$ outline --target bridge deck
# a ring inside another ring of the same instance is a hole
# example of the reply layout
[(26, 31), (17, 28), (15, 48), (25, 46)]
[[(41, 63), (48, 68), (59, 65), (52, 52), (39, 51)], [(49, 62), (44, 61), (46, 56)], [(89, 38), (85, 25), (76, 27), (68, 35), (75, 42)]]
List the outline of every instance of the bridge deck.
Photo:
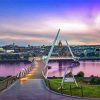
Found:
[(73, 60), (73, 58), (71, 57), (50, 57), (49, 60)]
[[(49, 91), (47, 89), (45, 86), (44, 82), (41, 78), (40, 80), (41, 76), (41, 71), (43, 67), (41, 66), (43, 65), (41, 61), (35, 61), (36, 64), (35, 65), (32, 71), (25, 77), (21, 79), (16, 81), (15, 84), (14, 84), (4, 91), (0, 93), (0, 100), (82, 100), (84, 99), (81, 99), (69, 97), (56, 94)], [(88, 100), (90, 99), (86, 99)], [(87, 100), (85, 99), (84, 100)]]
[(72, 60), (79, 59), (79, 57), (73, 57), (75, 58), (71, 57), (50, 57), (49, 60)]

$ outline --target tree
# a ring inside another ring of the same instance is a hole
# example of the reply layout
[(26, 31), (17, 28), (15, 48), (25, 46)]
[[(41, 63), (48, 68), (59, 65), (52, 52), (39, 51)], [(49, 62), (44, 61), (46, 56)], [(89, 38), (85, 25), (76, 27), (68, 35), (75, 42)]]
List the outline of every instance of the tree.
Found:
[(76, 77), (84, 77), (84, 72), (80, 71), (81, 72), (77, 73)]

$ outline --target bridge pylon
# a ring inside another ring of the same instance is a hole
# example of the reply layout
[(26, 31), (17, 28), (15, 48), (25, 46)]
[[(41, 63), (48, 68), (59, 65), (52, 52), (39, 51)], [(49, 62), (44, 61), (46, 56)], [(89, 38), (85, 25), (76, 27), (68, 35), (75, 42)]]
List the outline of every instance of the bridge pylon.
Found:
[[(42, 73), (45, 78), (46, 80), (48, 76), (48, 62), (50, 58), (52, 53), (57, 40), (60, 32), (60, 29), (59, 29), (55, 37), (50, 50), (47, 57), (46, 56), (45, 66), (42, 72)], [(75, 57), (66, 39), (66, 43), (69, 51), (71, 55), (73, 60), (76, 61), (76, 58), (79, 59), (76, 57)], [(62, 87), (65, 79), (65, 76), (67, 72), (67, 68), (64, 74), (62, 80), (61, 85)], [(78, 85), (75, 79), (73, 74), (72, 73), (72, 78), (76, 85), (77, 87)], [(60, 48), (62, 46), (61, 42), (60, 44)], [(55, 59), (56, 59), (56, 58), (55, 57)]]

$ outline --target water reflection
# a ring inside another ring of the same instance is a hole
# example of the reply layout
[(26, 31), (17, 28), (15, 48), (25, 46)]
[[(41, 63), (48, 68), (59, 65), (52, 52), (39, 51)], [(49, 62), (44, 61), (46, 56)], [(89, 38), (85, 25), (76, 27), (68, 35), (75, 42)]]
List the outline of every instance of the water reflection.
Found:
[(78, 72), (83, 71), (85, 74), (85, 76), (89, 76), (93, 75), (96, 76), (100, 76), (100, 61), (83, 61), (77, 62), (69, 61), (62, 60), (58, 61), (49, 61), (49, 64), (47, 65), (51, 66), (51, 69), (48, 70), (48, 73), (49, 77), (55, 76), (60, 77), (62, 77), (64, 73), (65, 69), (69, 67), (70, 68), (72, 68), (73, 72), (73, 74), (77, 74)]
[(5, 76), (14, 75), (15, 76), (16, 75), (21, 71), (31, 65), (31, 63), (29, 62), (0, 62), (0, 76)]
[(62, 62), (58, 62), (59, 73), (60, 77), (62, 75), (62, 71), (63, 67), (62, 68), (63, 64)]

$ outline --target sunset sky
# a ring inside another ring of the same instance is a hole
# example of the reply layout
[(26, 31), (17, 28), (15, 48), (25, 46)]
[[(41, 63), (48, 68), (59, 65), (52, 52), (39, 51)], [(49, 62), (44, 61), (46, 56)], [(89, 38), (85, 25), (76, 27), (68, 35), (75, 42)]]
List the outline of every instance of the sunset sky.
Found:
[(58, 39), (63, 40), (68, 40), (69, 44), (74, 45), (72, 44), (79, 45), (100, 45), (100, 0), (0, 0), (0, 45), (4, 45), (15, 42), (16, 44), (21, 45), (29, 45), (27, 44), (34, 45), (41, 45), (45, 44), (46, 45), (50, 45), (52, 42), (59, 28), (61, 29), (60, 35)]

